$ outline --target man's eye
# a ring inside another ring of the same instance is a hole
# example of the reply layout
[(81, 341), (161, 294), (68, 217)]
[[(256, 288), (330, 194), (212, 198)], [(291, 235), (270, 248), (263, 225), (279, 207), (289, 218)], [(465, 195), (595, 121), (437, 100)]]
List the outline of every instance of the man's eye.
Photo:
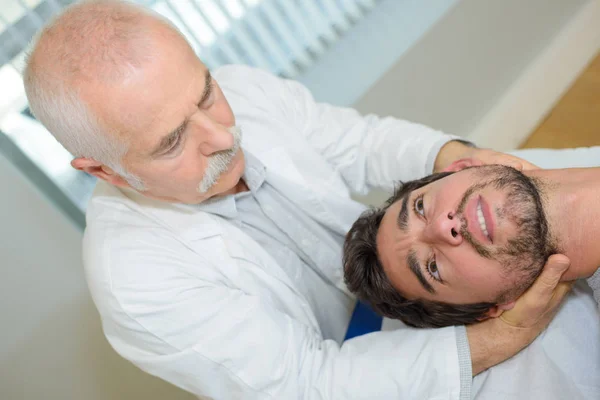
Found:
[(180, 146), (182, 139), (181, 141), (181, 136), (179, 136), (176, 141), (169, 149), (165, 151), (164, 155), (169, 155), (174, 153)]
[(438, 281), (442, 281), (435, 259), (433, 259), (428, 262), (427, 266), (427, 270), (431, 277)]
[(417, 213), (423, 216), (424, 214), (424, 205), (423, 198), (424, 197), (420, 196), (415, 200), (414, 204), (414, 208)]
[(178, 141), (170, 147), (166, 152), (165, 154), (170, 154), (174, 152), (178, 147), (179, 143), (179, 141)]
[(211, 93), (208, 98), (201, 103), (199, 104), (199, 108), (202, 109), (209, 109), (214, 103), (213, 96)]

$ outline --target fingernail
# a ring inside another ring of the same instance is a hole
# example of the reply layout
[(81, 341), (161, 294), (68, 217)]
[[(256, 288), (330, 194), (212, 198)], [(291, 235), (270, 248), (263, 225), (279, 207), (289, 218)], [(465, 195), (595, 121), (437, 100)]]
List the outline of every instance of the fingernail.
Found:
[(570, 265), (570, 261), (561, 257), (560, 259), (556, 260), (554, 260), (554, 262), (557, 266), (556, 268), (560, 270), (566, 270)]

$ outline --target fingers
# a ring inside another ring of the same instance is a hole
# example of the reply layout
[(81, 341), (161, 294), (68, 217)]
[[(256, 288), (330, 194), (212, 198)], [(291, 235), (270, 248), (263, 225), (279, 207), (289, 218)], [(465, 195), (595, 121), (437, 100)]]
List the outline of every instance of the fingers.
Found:
[(489, 149), (473, 149), (473, 153), (472, 157), (476, 158), (480, 160), (482, 164), (499, 164), (509, 166), (516, 169), (520, 171), (532, 170), (539, 169), (539, 167), (525, 160), (515, 156), (499, 152)]
[(520, 160), (516, 162), (516, 166), (512, 167), (520, 171), (535, 170), (540, 168), (534, 164), (529, 162), (525, 160)]
[(523, 171), (523, 163), (519, 162), (512, 162), (509, 166), (519, 171)]
[(506, 165), (521, 171), (540, 169), (539, 167), (525, 160), (518, 158), (518, 157), (502, 155), (501, 161), (499, 163)]
[(499, 155), (497, 159), (497, 163), (500, 164), (511, 167), (520, 171), (522, 171), (523, 170), (525, 161), (520, 159), (513, 156), (508, 155), (500, 153), (498, 153)]

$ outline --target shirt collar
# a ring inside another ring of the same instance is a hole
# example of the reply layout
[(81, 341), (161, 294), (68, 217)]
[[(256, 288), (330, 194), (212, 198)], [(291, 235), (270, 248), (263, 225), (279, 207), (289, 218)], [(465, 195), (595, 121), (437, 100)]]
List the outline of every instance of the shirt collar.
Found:
[[(198, 205), (198, 209), (204, 212), (221, 216), (229, 219), (237, 217), (236, 199), (249, 193), (239, 193), (234, 195), (229, 195), (206, 200)], [(260, 161), (249, 152), (244, 149), (245, 169), (242, 178), (252, 193), (258, 191), (264, 182), (266, 174), (266, 168)]]
[(261, 187), (265, 180), (266, 174), (266, 168), (259, 159), (250, 153), (244, 150), (245, 160), (245, 168), (243, 178), (245, 182), (249, 188), (251, 192), (255, 192)]

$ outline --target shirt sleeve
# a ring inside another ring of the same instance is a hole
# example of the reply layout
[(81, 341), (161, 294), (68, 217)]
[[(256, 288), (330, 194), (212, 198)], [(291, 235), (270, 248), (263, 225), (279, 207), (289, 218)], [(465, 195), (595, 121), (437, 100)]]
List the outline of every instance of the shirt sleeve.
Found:
[[(461, 369), (457, 342), (461, 337), (454, 327), (433, 330), (417, 330), (410, 328), (389, 332), (377, 332), (347, 341), (341, 345), (332, 340), (326, 340), (307, 322), (295, 317), (274, 298), (234, 284), (217, 273), (222, 266), (203, 265), (202, 260), (187, 254), (183, 245), (157, 231), (149, 233), (152, 243), (144, 243), (149, 236), (137, 235), (135, 246), (122, 240), (108, 251), (104, 243), (104, 254), (118, 254), (118, 259), (105, 259), (101, 262), (116, 263), (105, 277), (94, 277), (99, 257), (85, 263), (91, 289), (101, 314), (106, 337), (116, 351), (142, 369), (198, 396), (217, 399), (302, 399), (319, 400), (342, 399), (461, 399)], [(242, 260), (232, 260), (240, 268), (261, 268)], [(126, 238), (128, 233), (122, 232), (121, 237)]]
[(395, 182), (416, 179), (432, 173), (435, 160), (442, 146), (457, 137), (445, 134), (420, 124), (391, 117), (383, 118), (373, 114), (362, 116), (355, 109), (338, 107), (328, 104), (315, 102), (310, 92), (297, 81), (284, 81), (285, 95), (290, 100), (285, 104), (292, 108), (290, 115), (295, 115), (297, 124), (305, 123), (303, 131), (309, 143), (319, 151), (341, 174), (351, 189), (355, 192), (363, 194), (374, 188), (392, 189)]
[(599, 307), (600, 307), (600, 269), (598, 269), (591, 277), (587, 279), (587, 282), (592, 289), (594, 298)]
[(471, 400), (471, 392), (473, 379), (471, 354), (465, 326), (455, 326), (456, 334), (456, 343), (459, 361), (460, 385), (460, 400)]
[(373, 115), (362, 116), (355, 109), (338, 107), (329, 104), (316, 102), (309, 90), (297, 81), (281, 79), (266, 72), (246, 67), (231, 67), (220, 70), (220, 76), (238, 86), (243, 85), (244, 90), (256, 101), (267, 105), (274, 118), (281, 118), (302, 133), (310, 145), (318, 151), (342, 176), (352, 191), (363, 194), (374, 188), (392, 189), (397, 180), (405, 181), (420, 178), (433, 172), (433, 165), (439, 151), (444, 144), (459, 137), (445, 134), (420, 124), (390, 117), (383, 118)]

